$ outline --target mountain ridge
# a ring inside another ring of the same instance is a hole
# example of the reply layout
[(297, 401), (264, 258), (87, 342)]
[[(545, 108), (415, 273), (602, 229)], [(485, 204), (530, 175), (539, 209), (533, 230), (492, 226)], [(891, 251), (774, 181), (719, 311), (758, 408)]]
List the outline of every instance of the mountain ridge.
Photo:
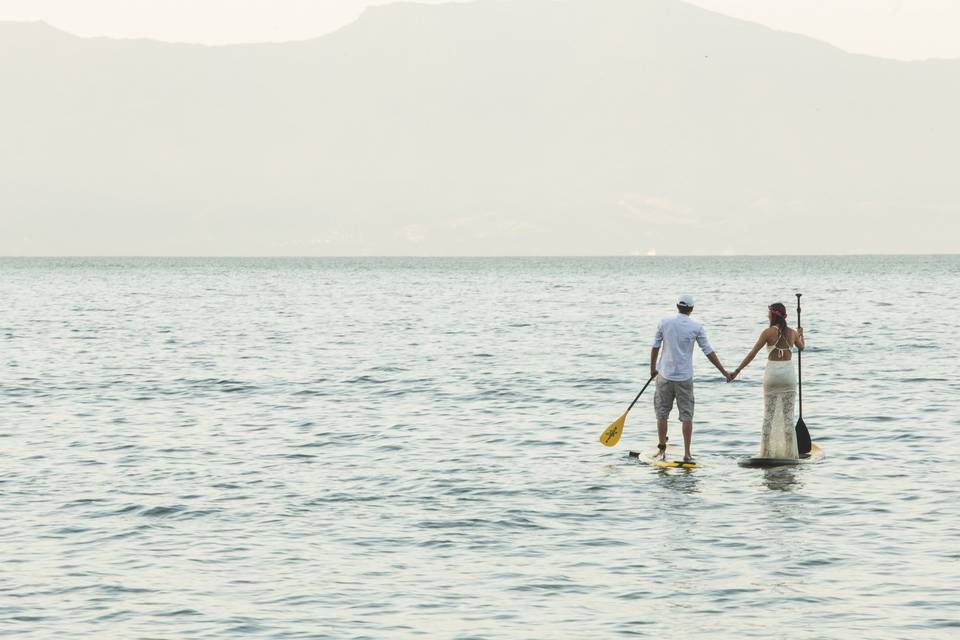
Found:
[[(12, 143), (0, 152), (0, 194), (9, 233), (0, 243), (0, 253), (288, 254), (419, 254), (770, 253), (918, 252), (944, 252), (952, 246), (941, 231), (957, 229), (958, 198), (949, 166), (959, 133), (952, 115), (960, 106), (960, 83), (952, 65), (904, 62), (851, 54), (804, 36), (782, 37), (780, 32), (669, 0), (646, 3), (547, 2), (439, 4), (405, 3), (374, 8), (338, 32), (294, 43), (215, 46), (81, 38), (0, 60), (0, 75), (12, 96), (0, 107), (0, 132)], [(803, 219), (798, 229), (774, 234), (760, 246), (749, 239), (759, 226)], [(863, 225), (873, 229), (874, 245), (864, 245)], [(904, 237), (902, 220), (909, 220), (915, 239)]]
[[(287, 40), (269, 40), (212, 44), (147, 37), (122, 37), (102, 35), (89, 36), (77, 34), (44, 20), (0, 20), (0, 36), (4, 27), (21, 27), (47, 30), (63, 36), (85, 40), (95, 40), (99, 39), (122, 42), (129, 41), (151, 42), (159, 44), (182, 45), (211, 48), (254, 47), (261, 45), (270, 46), (309, 43), (328, 37), (361, 21), (396, 11), (402, 11), (410, 8), (436, 10), (447, 6), (497, 4), (506, 4), (498, 0), (474, 0), (470, 2), (454, 2), (435, 4), (420, 3), (413, 0), (399, 0), (383, 4), (366, 6), (355, 19), (331, 31), (303, 38), (295, 38)], [(952, 62), (960, 62), (960, 58), (933, 58), (910, 60), (903, 60), (876, 55), (852, 52), (819, 38), (783, 29), (778, 29), (695, 5), (678, 0), (668, 0), (666, 4), (681, 4), (695, 11), (720, 17), (725, 20), (738, 22), (767, 30), (773, 33), (805, 39), (850, 55), (905, 63)], [(546, 0), (547, 3), (561, 3), (560, 0)], [(658, 2), (661, 0), (646, 0), (650, 2)], [(621, 0), (612, 0), (615, 4)]]

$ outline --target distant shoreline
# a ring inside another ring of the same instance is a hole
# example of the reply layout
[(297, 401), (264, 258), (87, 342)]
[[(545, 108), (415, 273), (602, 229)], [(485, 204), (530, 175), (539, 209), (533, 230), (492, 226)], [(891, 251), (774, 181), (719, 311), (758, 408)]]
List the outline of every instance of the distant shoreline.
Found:
[(896, 258), (953, 257), (960, 256), (960, 252), (954, 253), (886, 253), (842, 254), (664, 254), (652, 255), (616, 254), (598, 255), (562, 254), (472, 255), (263, 255), (69, 255), (0, 255), (0, 260), (106, 259), (155, 260), (262, 260), (345, 259), (363, 260), (392, 259), (417, 260), (454, 260), (458, 259), (477, 260), (520, 259), (602, 259), (625, 258), (635, 259), (680, 258), (791, 258)]

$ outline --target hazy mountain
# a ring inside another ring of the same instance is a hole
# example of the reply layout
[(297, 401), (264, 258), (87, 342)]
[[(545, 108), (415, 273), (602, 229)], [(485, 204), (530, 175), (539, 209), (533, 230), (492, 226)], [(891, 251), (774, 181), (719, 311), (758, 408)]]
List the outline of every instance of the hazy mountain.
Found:
[(0, 23), (0, 254), (531, 254), (722, 253), (956, 252), (960, 245), (960, 187), (956, 163), (960, 149), (960, 61), (900, 62), (853, 55), (813, 40), (724, 17), (672, 0), (488, 0), (466, 4), (433, 5), (395, 4), (368, 10), (357, 22), (329, 36), (297, 43), (214, 47), (72, 36), (38, 23)]

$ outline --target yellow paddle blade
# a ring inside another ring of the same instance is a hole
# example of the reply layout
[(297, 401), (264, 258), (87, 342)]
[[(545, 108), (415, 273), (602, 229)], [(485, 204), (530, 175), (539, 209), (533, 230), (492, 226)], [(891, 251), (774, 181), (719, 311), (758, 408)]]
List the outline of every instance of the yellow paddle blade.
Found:
[(618, 419), (608, 426), (599, 437), (599, 441), (605, 446), (612, 447), (618, 443), (622, 434), (627, 414), (625, 413)]

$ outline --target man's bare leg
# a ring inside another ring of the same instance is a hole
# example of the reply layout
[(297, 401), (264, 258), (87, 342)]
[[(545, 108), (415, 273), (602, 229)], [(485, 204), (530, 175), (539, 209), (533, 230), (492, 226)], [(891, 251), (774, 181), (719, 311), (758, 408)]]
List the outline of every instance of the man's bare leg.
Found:
[[(667, 441), (668, 421), (665, 419), (657, 419), (658, 439), (658, 443), (664, 445), (665, 445)], [(665, 460), (665, 447), (658, 452), (658, 456)]]
[(687, 459), (692, 459), (691, 449), (691, 445), (693, 428), (693, 424), (692, 420), (682, 421), (682, 430), (684, 442), (684, 457)]

